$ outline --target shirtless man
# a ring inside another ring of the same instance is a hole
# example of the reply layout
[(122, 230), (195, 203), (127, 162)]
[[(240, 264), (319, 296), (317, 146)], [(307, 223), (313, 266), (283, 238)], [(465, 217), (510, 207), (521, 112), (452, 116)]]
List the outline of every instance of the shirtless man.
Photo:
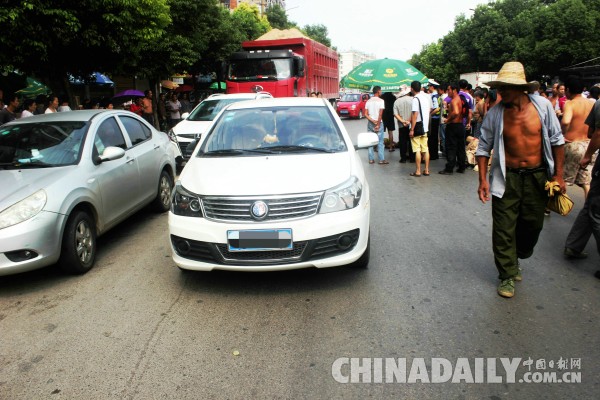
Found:
[(565, 103), (563, 117), (561, 121), (562, 131), (566, 142), (565, 147), (564, 179), (566, 183), (571, 185), (574, 183), (583, 188), (585, 198), (588, 195), (591, 181), (591, 172), (595, 159), (595, 154), (589, 166), (585, 168), (580, 168), (580, 162), (586, 151), (590, 140), (588, 137), (588, 126), (584, 123), (594, 105), (582, 96), (583, 85), (580, 79), (576, 76), (570, 76), (565, 80), (566, 94), (569, 100)]
[(144, 92), (145, 96), (142, 101), (142, 118), (143, 118), (147, 121), (153, 126), (154, 126), (154, 121), (153, 106), (152, 95), (153, 95), (151, 90), (147, 90)]
[[(550, 102), (538, 96), (528, 95), (524, 92), (529, 89), (523, 66), (520, 62), (507, 62), (500, 71), (496, 80), (486, 84), (499, 90), (503, 101), (489, 111), (482, 124), (479, 145), (476, 153), (479, 171), (478, 198), (484, 203), (492, 198), (493, 231), (492, 236), (494, 258), (501, 282), (497, 289), (498, 295), (509, 298), (514, 296), (514, 283), (522, 279), (518, 259), (526, 259), (532, 255), (544, 222), (544, 212), (548, 197), (544, 189), (546, 180), (557, 181), (563, 192), (567, 191), (563, 179), (564, 141), (559, 122)], [(495, 153), (492, 159), (490, 185), (488, 181), (488, 162), (492, 148)]]
[(457, 172), (464, 173), (466, 162), (465, 131), (465, 125), (463, 124), (462, 103), (459, 93), (459, 89), (458, 84), (452, 84), (447, 86), (448, 96), (452, 100), (448, 106), (448, 115), (446, 121), (445, 141), (446, 147), (447, 162), (444, 170), (439, 171), (439, 174), (446, 175), (452, 175), (457, 164)]

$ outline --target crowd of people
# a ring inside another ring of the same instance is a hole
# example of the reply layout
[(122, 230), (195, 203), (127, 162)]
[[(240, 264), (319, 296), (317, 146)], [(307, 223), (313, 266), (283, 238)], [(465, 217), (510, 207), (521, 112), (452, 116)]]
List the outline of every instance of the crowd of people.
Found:
[[(161, 93), (157, 101), (154, 101), (152, 90), (146, 90), (143, 97), (136, 97), (129, 102), (116, 106), (128, 110), (142, 117), (158, 129), (165, 131), (174, 126), (182, 120), (182, 114), (191, 112), (194, 105), (190, 102), (188, 93), (180, 93), (173, 92)], [(52, 95), (48, 96), (42, 95), (32, 98), (23, 99), (16, 94), (12, 94), (5, 99), (3, 92), (0, 88), (0, 125), (17, 119), (30, 117), (34, 115), (58, 112), (72, 111), (68, 98), (62, 98)], [(115, 105), (112, 99), (104, 98), (93, 101), (87, 98), (75, 109), (114, 109)], [(155, 122), (155, 114), (157, 119)]]
[[(515, 283), (523, 279), (519, 260), (531, 257), (543, 225), (545, 215), (550, 216), (548, 187), (556, 185), (564, 195), (569, 185), (581, 187), (586, 201), (566, 240), (563, 253), (567, 258), (580, 259), (588, 257), (584, 249), (593, 233), (600, 251), (600, 164), (595, 164), (596, 153), (600, 146), (600, 84), (593, 85), (588, 92), (579, 76), (569, 76), (562, 82), (555, 82), (550, 89), (536, 81), (526, 81), (523, 64), (510, 61), (503, 66), (496, 80), (487, 83), (485, 87), (473, 87), (465, 80), (441, 85), (431, 79), (425, 86), (416, 80), (395, 94), (383, 93), (378, 85), (373, 88), (373, 97), (366, 103), (367, 129), (378, 134), (378, 164), (390, 164), (385, 158), (384, 135), (388, 132), (387, 145), (389, 152), (400, 150), (400, 163), (414, 162), (415, 168), (410, 177), (430, 176), (430, 160), (445, 157), (445, 167), (438, 172), (442, 175), (462, 174), (470, 167), (479, 173), (478, 197), (484, 203), (491, 200), (493, 225), (492, 246), (500, 281), (497, 291), (499, 295), (509, 298), (514, 296)], [(369, 148), (369, 164), (375, 164), (374, 149)], [(392, 141), (396, 123), (398, 127), (398, 143)]]

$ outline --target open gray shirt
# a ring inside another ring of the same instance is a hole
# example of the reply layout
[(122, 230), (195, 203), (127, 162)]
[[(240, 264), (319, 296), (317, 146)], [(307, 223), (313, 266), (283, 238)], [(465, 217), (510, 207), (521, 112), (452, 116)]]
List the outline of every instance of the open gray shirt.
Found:
[[(479, 144), (476, 152), (476, 156), (490, 157), (491, 150), (495, 149), (490, 172), (490, 191), (492, 195), (501, 198), (505, 192), (506, 172), (503, 130), (503, 116), (505, 108), (503, 104), (499, 103), (488, 111), (482, 123)], [(530, 100), (535, 107), (540, 117), (542, 128), (542, 143), (545, 162), (549, 178), (554, 175), (554, 161), (551, 147), (563, 145), (565, 143), (560, 124), (550, 101), (540, 96), (529, 95)]]

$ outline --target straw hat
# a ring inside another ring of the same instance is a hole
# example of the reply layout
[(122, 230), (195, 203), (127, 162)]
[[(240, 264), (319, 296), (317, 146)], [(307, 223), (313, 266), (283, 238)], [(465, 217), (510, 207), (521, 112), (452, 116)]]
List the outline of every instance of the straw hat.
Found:
[(523, 65), (519, 62), (506, 62), (502, 67), (498, 74), (496, 80), (484, 83), (492, 88), (497, 88), (500, 86), (506, 86), (510, 85), (515, 86), (519, 86), (526, 90), (532, 91), (535, 90), (532, 83), (527, 82)]

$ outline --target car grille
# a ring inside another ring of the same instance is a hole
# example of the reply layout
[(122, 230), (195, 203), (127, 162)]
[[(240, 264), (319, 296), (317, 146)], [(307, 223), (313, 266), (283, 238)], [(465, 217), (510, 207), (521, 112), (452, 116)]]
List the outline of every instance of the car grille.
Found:
[[(354, 230), (330, 236), (307, 241), (295, 242), (292, 250), (255, 251), (239, 252), (229, 252), (227, 244), (220, 243), (211, 243), (189, 240), (171, 234), (171, 240), (176, 253), (182, 257), (198, 261), (222, 265), (282, 265), (333, 257), (351, 251), (358, 241), (360, 234), (359, 228)], [(340, 243), (342, 236), (349, 240), (343, 247)], [(180, 246), (183, 242), (187, 246)]]
[(296, 195), (271, 197), (203, 197), (202, 199), (204, 214), (207, 219), (224, 221), (247, 222), (252, 222), (256, 220), (251, 214), (251, 210), (252, 204), (256, 201), (264, 201), (267, 205), (269, 209), (267, 216), (260, 221), (274, 221), (296, 219), (309, 217), (316, 214), (319, 206), (322, 195), (320, 192), (300, 196)]

